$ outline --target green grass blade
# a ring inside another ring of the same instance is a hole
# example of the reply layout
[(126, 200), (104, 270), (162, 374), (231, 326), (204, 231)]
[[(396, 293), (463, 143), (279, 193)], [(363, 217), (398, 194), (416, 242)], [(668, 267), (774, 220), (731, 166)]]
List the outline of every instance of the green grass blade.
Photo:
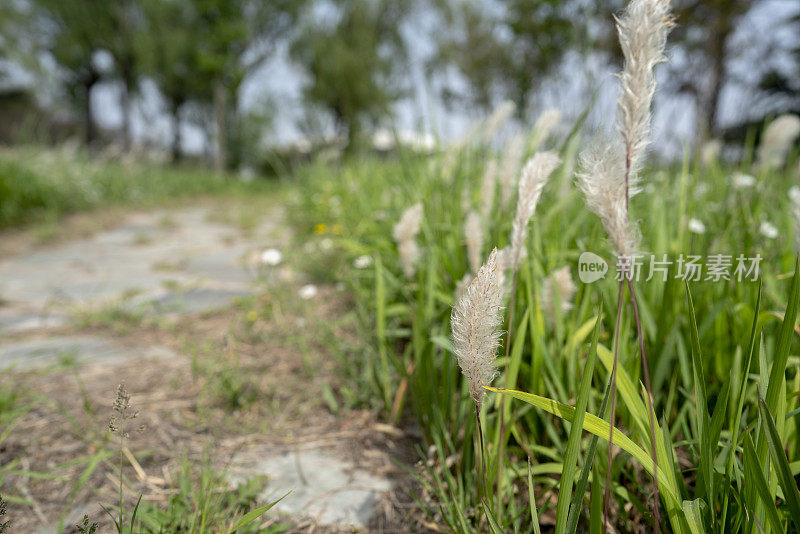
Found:
[(573, 484), (582, 433), (583, 423), (591, 387), (595, 364), (600, 323), (602, 318), (602, 311), (596, 320), (592, 337), (591, 345), (579, 387), (573, 422), (571, 427), (564, 459), (556, 515), (556, 532), (565, 532), (570, 505)]
[[(581, 511), (581, 504), (588, 481), (589, 475), (592, 469), (595, 454), (599, 438), (595, 434), (591, 439), (587, 452), (585, 462), (582, 471), (571, 500), (570, 509), (566, 530), (566, 534), (575, 534)], [(599, 415), (600, 419), (605, 419), (606, 410), (609, 400), (611, 388), (611, 383), (609, 378), (601, 404)], [(594, 494), (594, 483), (592, 493)]]
[(798, 310), (798, 299), (800, 299), (800, 255), (795, 262), (795, 272), (793, 277), (786, 311), (779, 335), (777, 348), (772, 363), (766, 397), (767, 406), (771, 413), (777, 410), (781, 385), (783, 381), (792, 337), (794, 336), (794, 328)]
[[(756, 494), (760, 499), (764, 505), (766, 516), (772, 530), (777, 533), (785, 531), (780, 521), (777, 508), (769, 490), (759, 461), (751, 438), (748, 434), (744, 434), (743, 439), (744, 459), (746, 475), (746, 480), (752, 484)], [(751, 515), (755, 513), (755, 510), (750, 510)]]
[[(569, 422), (574, 421), (575, 408), (548, 398), (523, 392), (485, 386), (486, 390), (508, 395), (540, 408)], [(632, 455), (642, 466), (647, 472), (653, 475), (653, 461), (649, 454), (620, 430), (615, 427), (613, 444)], [(589, 413), (584, 414), (583, 429), (606, 440), (610, 432), (610, 427), (609, 423)], [(666, 498), (674, 505), (680, 506), (680, 502), (673, 488), (668, 483), (669, 479), (659, 466), (658, 473), (660, 489)]]
[(689, 320), (695, 403), (695, 422), (698, 433), (696, 444), (700, 457), (700, 471), (705, 489), (706, 498), (712, 498), (714, 494), (713, 490), (712, 457), (709, 430), (710, 424), (707, 403), (707, 393), (698, 333), (694, 307), (688, 281), (685, 281), (689, 314)]
[(761, 422), (774, 466), (777, 472), (780, 485), (783, 490), (784, 500), (788, 506), (793, 523), (800, 531), (800, 494), (791, 471), (789, 463), (782, 445), (773, 419), (764, 399), (759, 392), (759, 411)]
[(528, 471), (527, 475), (528, 479), (529, 501), (530, 510), (532, 525), (532, 527), (534, 534), (541, 534), (540, 529), (537, 509), (535, 499), (533, 482), (530, 462), (530, 458), (528, 458)]
[(688, 522), (690, 527), (691, 534), (705, 534), (705, 530), (703, 526), (701, 504), (701, 499), (696, 499), (692, 501), (683, 501), (683, 507), (684, 513), (688, 519), (691, 518)]
[(253, 522), (276, 505), (294, 491), (290, 490), (278, 499), (268, 504), (250, 511), (241, 518), (236, 525), (236, 527), (231, 534), (235, 534), (237, 530)]

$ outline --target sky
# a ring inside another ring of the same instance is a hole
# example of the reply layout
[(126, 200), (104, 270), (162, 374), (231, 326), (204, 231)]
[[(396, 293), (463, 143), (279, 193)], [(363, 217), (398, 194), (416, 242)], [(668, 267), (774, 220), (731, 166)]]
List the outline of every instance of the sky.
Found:
[[(395, 128), (399, 131), (415, 131), (431, 133), (444, 140), (459, 139), (480, 116), (465, 109), (446, 109), (424, 75), (424, 63), (434, 49), (429, 37), (434, 21), (419, 16), (404, 28), (404, 34), (410, 45), (408, 75), (412, 92), (395, 106)], [(790, 42), (799, 38), (777, 24), (790, 14), (800, 11), (800, 0), (761, 0), (745, 17), (733, 38), (733, 45), (742, 51), (742, 59), (731, 64), (731, 71), (736, 81), (728, 85), (722, 95), (720, 118), (724, 124), (740, 119), (739, 110), (749, 108), (751, 96), (746, 86), (759, 74), (752, 67), (768, 45), (777, 41)], [(261, 66), (242, 85), (240, 97), (244, 109), (256, 109), (268, 94), (277, 111), (268, 142), (287, 145), (304, 137), (297, 125), (303, 118), (302, 88), (306, 78), (301, 69), (289, 62), (286, 46), (279, 49), (275, 57)], [(587, 102), (595, 82), (600, 86), (599, 97), (589, 117), (589, 126), (601, 130), (610, 128), (616, 104), (616, 79), (600, 59), (571, 56), (566, 59), (560, 78), (544, 85), (536, 101), (541, 110), (554, 107), (561, 109), (567, 119), (578, 117)], [(680, 155), (693, 134), (694, 115), (691, 99), (661, 93), (657, 95), (654, 117), (654, 144), (665, 155)], [(163, 115), (157, 91), (153, 85), (144, 83), (141, 97), (135, 103), (133, 125), (135, 137), (167, 144), (170, 137), (170, 121)], [(123, 120), (119, 106), (119, 88), (107, 83), (99, 87), (95, 95), (94, 110), (99, 124), (107, 128), (118, 128)], [(185, 149), (190, 152), (201, 152), (207, 140), (201, 130), (185, 124), (183, 131)], [(660, 65), (656, 74), (660, 80), (669, 73), (669, 66)], [(447, 81), (458, 86), (460, 80), (452, 78)]]

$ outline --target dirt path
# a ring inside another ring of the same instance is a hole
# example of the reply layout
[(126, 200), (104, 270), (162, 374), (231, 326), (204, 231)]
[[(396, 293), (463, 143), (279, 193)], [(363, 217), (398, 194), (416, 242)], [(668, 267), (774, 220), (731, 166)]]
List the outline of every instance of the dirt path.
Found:
[[(57, 532), (61, 523), (67, 533), (85, 514), (105, 527), (110, 526), (100, 505), (113, 503), (119, 490), (118, 438), (106, 430), (117, 386), (124, 383), (145, 429), (125, 440), (123, 486), (126, 501), (165, 504), (181, 497), (181, 472), (197, 481), (201, 465), (212, 468), (233, 482), (248, 482), (234, 494), (258, 504), (294, 490), (265, 521), (269, 524), (285, 523), (285, 531), (407, 531), (412, 523), (404, 497), (407, 480), (391, 458), (411, 461), (407, 439), (400, 430), (378, 423), (373, 413), (342, 409), (337, 401), (337, 365), (347, 358), (335, 340), (350, 337), (347, 298), (339, 289), (323, 287), (306, 300), (297, 293), (306, 280), (292, 268), (290, 239), (277, 206), (269, 207), (254, 224), (232, 226), (229, 205), (207, 205), (126, 215), (115, 226), (89, 236), (31, 250), (0, 260), (0, 368), (5, 369), (0, 380), (0, 491), (10, 502), (11, 532)], [(278, 265), (265, 265), (261, 253), (269, 247), (285, 255)]]

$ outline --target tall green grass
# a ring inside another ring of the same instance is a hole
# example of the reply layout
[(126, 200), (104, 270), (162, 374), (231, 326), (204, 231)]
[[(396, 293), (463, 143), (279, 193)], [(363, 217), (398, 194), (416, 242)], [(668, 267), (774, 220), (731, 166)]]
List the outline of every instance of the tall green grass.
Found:
[[(609, 433), (605, 394), (610, 375), (618, 283), (612, 278), (579, 286), (571, 311), (544, 313), (540, 300), (543, 277), (566, 264), (576, 276), (578, 255), (587, 249), (608, 259), (613, 274), (613, 257), (598, 220), (588, 212), (571, 182), (579, 139), (575, 137), (552, 141), (565, 163), (549, 182), (536, 213), (517, 281), (516, 310), (505, 310), (513, 334), (508, 359), (497, 358), (503, 375), (495, 383), (520, 392), (488, 396), (481, 415), (487, 440), (489, 497), (482, 505), (476, 471), (475, 419), (472, 404), (452, 354), (449, 319), (456, 284), (468, 270), (463, 231), (465, 212), (479, 205), (480, 184), (485, 165), (497, 153), (483, 145), (467, 145), (456, 154), (451, 184), (442, 172), (453, 156), (424, 157), (402, 152), (395, 158), (360, 158), (337, 165), (314, 163), (298, 173), (306, 193), (294, 198), (293, 221), (304, 240), (334, 239), (339, 257), (330, 278), (347, 282), (352, 291), (356, 313), (373, 349), (352, 355), (360, 385), (394, 422), (411, 413), (436, 455), (424, 481), (439, 503), (422, 502), (433, 520), (455, 531), (532, 531), (535, 515), (550, 514), (559, 505), (557, 532), (602, 531), (602, 492), (607, 471), (611, 471), (612, 522), (623, 531), (632, 520), (652, 526), (651, 497), (650, 421), (642, 385), (636, 330), (629, 310), (623, 310), (619, 339), (618, 400), (614, 438), (621, 450), (607, 466), (605, 450)], [(674, 532), (794, 531), (794, 478), (800, 471), (797, 394), (800, 390), (795, 322), (798, 296), (788, 189), (799, 180), (790, 170), (757, 173), (755, 187), (734, 188), (733, 172), (748, 172), (753, 146), (747, 146), (740, 166), (715, 161), (705, 166), (687, 156), (681, 164), (645, 169), (646, 193), (632, 199), (631, 215), (642, 222), (643, 241), (656, 256), (728, 254), (762, 257), (760, 281), (685, 281), (671, 277), (636, 282), (644, 338), (650, 363), (655, 415), (662, 525)], [(420, 242), (423, 252), (414, 281), (404, 279), (390, 231), (403, 210), (419, 200), (425, 206)], [(485, 252), (508, 243), (512, 215), (495, 207), (486, 230)], [(770, 240), (758, 230), (764, 220), (780, 228), (780, 236)], [(693, 234), (686, 228), (691, 217), (704, 221), (706, 234)], [(354, 261), (363, 254), (373, 258), (369, 268), (355, 268)], [(336, 224), (342, 235), (320, 235)], [(572, 430), (577, 417), (586, 433)], [(499, 413), (507, 410), (502, 434)], [(795, 169), (796, 151), (786, 169)], [(590, 342), (596, 324), (596, 350)]]
[(210, 194), (245, 192), (268, 189), (269, 184), (264, 181), (246, 184), (235, 178), (216, 175), (210, 170), (199, 167), (176, 168), (144, 162), (91, 158), (87, 152), (65, 146), (58, 149), (46, 150), (34, 147), (20, 147), (12, 149), (0, 149), (0, 229), (13, 227), (44, 220), (53, 220), (70, 213), (112, 205), (150, 205), (161, 202), (172, 201), (176, 198)]

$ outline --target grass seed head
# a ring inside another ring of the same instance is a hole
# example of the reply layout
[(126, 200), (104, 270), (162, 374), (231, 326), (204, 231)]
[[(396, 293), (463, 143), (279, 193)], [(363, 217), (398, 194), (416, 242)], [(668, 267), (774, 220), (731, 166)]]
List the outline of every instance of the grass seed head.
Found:
[(502, 317), (501, 313), (503, 297), (502, 274), (497, 262), (498, 251), (494, 249), (471, 283), (455, 303), (451, 315), (452, 338), (457, 362), (468, 383), (472, 399), (479, 407), (484, 394), (483, 385), (489, 385), (497, 374), (497, 370), (494, 364), (497, 349), (500, 345)]
[(512, 266), (515, 271), (518, 266), (527, 234), (527, 226), (534, 213), (543, 189), (551, 173), (560, 165), (561, 161), (554, 152), (539, 152), (527, 161), (522, 171), (518, 189), (518, 197), (515, 216), (512, 225), (511, 244)]
[(421, 227), (423, 212), (423, 208), (421, 203), (417, 203), (404, 211), (399, 222), (393, 227), (393, 236), (397, 244), (401, 265), (405, 276), (410, 280), (416, 272), (416, 265), (419, 260), (421, 254), (417, 243), (416, 238), (420, 231)]

